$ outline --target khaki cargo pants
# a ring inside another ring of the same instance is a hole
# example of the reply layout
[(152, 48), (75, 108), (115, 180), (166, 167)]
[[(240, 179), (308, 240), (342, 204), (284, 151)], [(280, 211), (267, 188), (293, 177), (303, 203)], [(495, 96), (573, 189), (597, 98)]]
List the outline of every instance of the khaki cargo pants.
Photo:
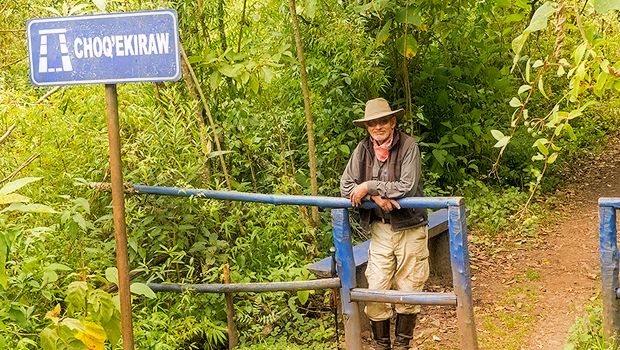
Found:
[[(375, 221), (370, 225), (371, 239), (369, 251), (367, 268), (365, 273), (369, 289), (387, 290), (391, 289), (403, 291), (422, 291), (425, 283), (429, 277), (428, 246), (428, 233), (426, 225), (402, 231), (392, 231), (391, 225)], [(371, 321), (378, 321), (389, 319), (393, 314), (392, 303), (374, 303), (368, 302), (364, 310)], [(396, 313), (407, 314), (418, 313), (421, 305), (395, 304)]]

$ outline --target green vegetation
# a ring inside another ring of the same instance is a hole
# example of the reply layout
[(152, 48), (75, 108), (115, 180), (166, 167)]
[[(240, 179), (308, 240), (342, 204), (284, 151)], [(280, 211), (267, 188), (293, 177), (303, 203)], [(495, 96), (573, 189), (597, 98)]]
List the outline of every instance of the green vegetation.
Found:
[(611, 341), (605, 339), (603, 335), (601, 313), (602, 315), (602, 309), (601, 300), (597, 299), (593, 304), (589, 306), (587, 316), (578, 320), (571, 330), (571, 335), (568, 342), (564, 347), (564, 350), (616, 350), (618, 346), (613, 346)]
[[(109, 182), (103, 88), (99, 86), (65, 87), (47, 96), (51, 89), (30, 86), (24, 28), (28, 18), (139, 10), (167, 7), (178, 10), (182, 44), (209, 106), (206, 111), (195, 83), (189, 78), (176, 83), (119, 85), (119, 95), (124, 181), (140, 184), (310, 195), (309, 151), (298, 65), (288, 6), (279, 1), (184, 1), (32, 0), (0, 4), (0, 134), (10, 131), (0, 142), (0, 215), (0, 349), (53, 349), (118, 348), (118, 299), (115, 292), (114, 237), (110, 194), (90, 187), (89, 182)], [(477, 229), (475, 244), (485, 244), (506, 235), (530, 235), (537, 218), (527, 218), (525, 230), (512, 217), (527, 202), (530, 183), (546, 192), (561, 183), (557, 168), (576, 159), (617, 127), (620, 102), (616, 72), (620, 63), (617, 11), (601, 12), (600, 3), (617, 5), (618, 1), (551, 3), (516, 1), (328, 1), (306, 0), (297, 3), (314, 119), (318, 194), (337, 196), (339, 176), (363, 131), (350, 123), (362, 114), (364, 101), (381, 95), (407, 111), (399, 127), (418, 136), (423, 156), (427, 195), (464, 195), (471, 210), (470, 221)], [(331, 242), (329, 211), (320, 211), (320, 224), (313, 226), (308, 208), (227, 203), (221, 201), (128, 195), (126, 202), (130, 265), (137, 273), (132, 286), (134, 297), (134, 334), (140, 349), (219, 349), (227, 342), (223, 295), (160, 294), (155, 297), (144, 282), (219, 283), (224, 265), (229, 263), (233, 282), (305, 280), (311, 277), (303, 266), (327, 255)], [(331, 292), (236, 294), (235, 305), (241, 349), (333, 348), (334, 340), (333, 318), (330, 307)], [(499, 318), (508, 331), (524, 338), (523, 323), (536, 296), (517, 289), (505, 299), (505, 308), (522, 307)], [(515, 53), (513, 39), (529, 27), (531, 17), (549, 24), (530, 31), (529, 38)], [(537, 12), (565, 7), (564, 40), (558, 49), (555, 41), (559, 27), (553, 11)], [(561, 58), (567, 61), (562, 78), (556, 76)], [(513, 112), (523, 116), (526, 105), (530, 117), (514, 122)], [(578, 86), (579, 94), (573, 99), (561, 99)], [(517, 105), (512, 99), (537, 90)], [(525, 278), (539, 279), (538, 271), (529, 271)], [(529, 132), (524, 119), (538, 125)], [(533, 75), (545, 77), (544, 83), (532, 80)]]

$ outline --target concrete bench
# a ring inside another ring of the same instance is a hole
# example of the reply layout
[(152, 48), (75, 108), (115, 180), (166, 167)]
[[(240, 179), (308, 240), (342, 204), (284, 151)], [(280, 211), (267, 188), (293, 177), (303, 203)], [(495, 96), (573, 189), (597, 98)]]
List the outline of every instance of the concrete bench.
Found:
[[(452, 285), (452, 273), (450, 259), (449, 239), (448, 228), (448, 209), (440, 209), (429, 214), (428, 221), (428, 230), (429, 238), (428, 242), (429, 250), (429, 262), (431, 274), (434, 282), (443, 284)], [(367, 288), (368, 284), (365, 275), (366, 266), (368, 261), (368, 253), (370, 240), (354, 245), (353, 250), (354, 259), (356, 266), (356, 273), (357, 287), (362, 288)], [(330, 256), (307, 267), (309, 271), (319, 278), (326, 278), (331, 277), (332, 262)], [(359, 302), (361, 321), (361, 326), (363, 331), (369, 329), (369, 323), (363, 310), (365, 306), (363, 302)]]

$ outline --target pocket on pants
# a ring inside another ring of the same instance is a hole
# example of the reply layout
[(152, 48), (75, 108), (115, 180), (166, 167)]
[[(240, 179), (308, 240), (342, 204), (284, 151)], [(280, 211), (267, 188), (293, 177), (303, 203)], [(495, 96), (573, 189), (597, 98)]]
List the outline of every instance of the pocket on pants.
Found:
[(430, 274), (430, 269), (429, 264), (428, 255), (424, 257), (417, 258), (411, 273), (406, 277), (411, 285), (413, 290), (421, 290), (424, 285), (428, 279)]

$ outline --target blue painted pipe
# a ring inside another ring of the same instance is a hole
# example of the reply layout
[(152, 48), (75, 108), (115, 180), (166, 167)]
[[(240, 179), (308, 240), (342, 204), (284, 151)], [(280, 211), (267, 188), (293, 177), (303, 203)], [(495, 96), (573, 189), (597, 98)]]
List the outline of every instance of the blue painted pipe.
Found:
[[(278, 205), (301, 205), (316, 206), (330, 208), (352, 208), (351, 200), (340, 197), (313, 196), (293, 195), (279, 195), (229, 191), (221, 191), (200, 189), (136, 185), (132, 185), (133, 189), (138, 193), (172, 196), (193, 197), (227, 200), (264, 203)], [(463, 197), (410, 197), (397, 200), (401, 207), (410, 208), (444, 208), (453, 205), (457, 206), (464, 202)], [(367, 201), (362, 204), (362, 208), (369, 209), (378, 207), (373, 201)]]
[(335, 250), (336, 265), (337, 271), (341, 281), (341, 301), (345, 330), (345, 340), (348, 350), (362, 350), (359, 310), (357, 303), (351, 300), (350, 291), (356, 287), (356, 267), (353, 254), (351, 235), (351, 231), (347, 209), (334, 209), (331, 211), (332, 221), (332, 233)]
[(421, 292), (409, 292), (394, 290), (376, 290), (359, 288), (351, 289), (351, 300), (358, 301), (366, 301), (405, 304), (432, 305), (457, 305), (457, 298), (455, 294), (451, 293)]
[(453, 280), (454, 292), (458, 299), (456, 311), (458, 324), (461, 331), (461, 349), (466, 350), (478, 350), (477, 337), (473, 309), (473, 300), (471, 284), (471, 271), (470, 266), (467, 236), (466, 213), (464, 204), (457, 206), (450, 206), (448, 209), (448, 223), (450, 238), (451, 266), (453, 275)]
[(617, 290), (620, 286), (619, 274), (620, 270), (620, 255), (618, 251), (617, 239), (616, 210), (614, 206), (607, 206), (600, 204), (602, 199), (609, 203), (613, 199), (602, 198), (599, 200), (600, 240), (600, 260), (602, 291), (603, 315), (603, 329), (606, 336), (610, 337), (620, 335), (620, 302), (617, 296)]
[(192, 291), (198, 293), (220, 293), (243, 292), (266, 292), (289, 291), (298, 291), (320, 289), (331, 289), (340, 287), (340, 278), (329, 278), (323, 279), (304, 281), (280, 282), (237, 283), (225, 284), (174, 284), (168, 283), (164, 284), (156, 283), (151, 283), (147, 285), (155, 292), (173, 292), (180, 293), (186, 291)]
[(599, 198), (598, 203), (600, 208), (601, 207), (607, 207), (620, 208), (620, 198), (615, 197), (617, 198)]

